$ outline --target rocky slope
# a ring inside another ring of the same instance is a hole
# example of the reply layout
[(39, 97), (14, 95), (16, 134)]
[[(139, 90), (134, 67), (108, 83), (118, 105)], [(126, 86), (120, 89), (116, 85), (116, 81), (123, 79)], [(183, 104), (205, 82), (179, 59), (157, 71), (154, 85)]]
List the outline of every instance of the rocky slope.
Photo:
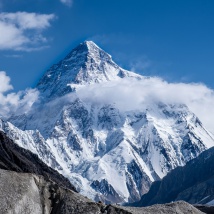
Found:
[(187, 163), (184, 167), (179, 167), (173, 170), (165, 177), (161, 181), (157, 181), (152, 184), (151, 188), (148, 193), (144, 195), (140, 201), (134, 204), (138, 206), (146, 206), (158, 203), (166, 203), (172, 201), (183, 200), (189, 203), (194, 204), (204, 204), (213, 205), (214, 197), (214, 148), (210, 148), (210, 149), (206, 151), (201, 154), (196, 158)]
[(74, 191), (76, 191), (75, 187), (70, 183), (68, 179), (64, 177), (55, 170), (49, 167), (40, 160), (37, 155), (34, 154), (28, 150), (21, 148), (10, 139), (8, 138), (4, 132), (0, 131), (0, 169), (9, 170), (17, 172), (20, 172), (33, 173), (37, 175), (42, 175), (47, 180), (51, 180), (55, 182), (60, 186), (61, 186), (65, 187)]
[[(177, 201), (179, 202), (164, 204), (159, 204), (148, 207), (143, 207), (139, 208), (133, 207), (120, 207), (122, 214), (124, 209), (127, 213), (140, 214), (151, 214), (155, 213), (164, 214), (176, 214), (193, 213), (202, 213), (200, 214), (204, 213), (200, 211), (194, 207), (187, 203), (183, 201)], [(115, 206), (113, 206), (113, 209), (115, 209)], [(119, 214), (120, 212), (114, 212)], [(118, 208), (117, 205), (116, 208)]]
[(184, 202), (178, 202), (173, 204), (161, 205), (145, 208), (120, 207), (111, 205), (107, 206), (101, 203), (96, 203), (84, 197), (77, 193), (67, 189), (60, 187), (52, 181), (48, 181), (43, 178), (44, 177), (33, 174), (19, 173), (14, 172), (2, 170), (0, 168), (0, 192), (1, 190), (0, 199), (0, 213), (9, 214), (56, 214), (100, 214), (104, 213), (113, 214), (144, 214), (142, 213), (151, 214), (159, 213), (166, 214), (175, 214), (173, 213), (188, 214), (190, 213), (195, 214), (201, 214), (201, 212), (192, 206)]
[(40, 93), (40, 100), (34, 104), (30, 112), (23, 115), (13, 115), (8, 122), (0, 121), (0, 128), (20, 146), (30, 150), (36, 154), (49, 166), (57, 170), (65, 176), (85, 195), (93, 199), (108, 202), (131, 202), (139, 200), (149, 189), (151, 183), (163, 177), (170, 171), (178, 166), (182, 166), (208, 148), (214, 145), (214, 138), (203, 126), (199, 119), (184, 104), (174, 104), (154, 103), (147, 108), (126, 110), (120, 109), (113, 103), (90, 103), (91, 98), (83, 99), (79, 96), (80, 89), (83, 93), (91, 87), (98, 84), (102, 85), (106, 83), (116, 81), (118, 85), (125, 79), (132, 81), (146, 81), (145, 77), (122, 69), (113, 61), (110, 55), (105, 52), (92, 42), (87, 41), (81, 44), (76, 48), (64, 59), (57, 64), (52, 66), (44, 75), (38, 83), (37, 88)]

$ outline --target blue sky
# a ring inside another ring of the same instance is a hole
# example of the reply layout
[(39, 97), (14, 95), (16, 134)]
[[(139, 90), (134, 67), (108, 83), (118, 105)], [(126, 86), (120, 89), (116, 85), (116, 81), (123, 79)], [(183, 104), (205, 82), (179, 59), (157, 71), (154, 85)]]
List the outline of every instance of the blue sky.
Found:
[(90, 0), (15, 0), (0, 0), (0, 70), (5, 71), (10, 78), (15, 91), (22, 90), (28, 87), (33, 87), (45, 71), (54, 63), (65, 57), (68, 52), (82, 41), (87, 40), (92, 40), (113, 56), (114, 61), (123, 67), (129, 70), (133, 70), (144, 75), (159, 76), (171, 82), (201, 82), (214, 89), (214, 59), (214, 0), (208, 0)]

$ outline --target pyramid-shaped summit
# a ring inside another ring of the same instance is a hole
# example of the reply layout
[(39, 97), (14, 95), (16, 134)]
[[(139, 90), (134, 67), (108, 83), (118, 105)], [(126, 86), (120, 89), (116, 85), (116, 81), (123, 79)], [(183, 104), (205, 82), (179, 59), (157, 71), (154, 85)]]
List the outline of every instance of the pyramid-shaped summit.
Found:
[(114, 80), (128, 76), (136, 76), (132, 72), (128, 72), (121, 68), (114, 62), (112, 60), (111, 56), (103, 50), (97, 46), (94, 42), (90, 41), (86, 41), (81, 43), (75, 48), (62, 60), (58, 63), (52, 66), (44, 75), (40, 80), (36, 88), (40, 91), (41, 95), (47, 99), (51, 99), (62, 96), (74, 90), (69, 84), (88, 84), (97, 83)]

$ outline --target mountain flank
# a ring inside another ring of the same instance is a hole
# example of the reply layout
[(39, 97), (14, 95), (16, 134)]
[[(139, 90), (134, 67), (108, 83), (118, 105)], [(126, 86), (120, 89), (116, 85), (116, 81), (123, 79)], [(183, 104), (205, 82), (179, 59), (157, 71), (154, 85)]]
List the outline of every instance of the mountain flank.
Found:
[(76, 191), (75, 187), (71, 184), (69, 180), (60, 174), (55, 170), (49, 167), (39, 159), (37, 155), (32, 153), (30, 151), (20, 147), (16, 144), (9, 138), (6, 135), (3, 131), (0, 131), (0, 169), (15, 171), (15, 172), (32, 173), (36, 175), (41, 175), (47, 180), (51, 180), (59, 185), (72, 190)]
[(188, 162), (185, 166), (176, 168), (166, 175), (162, 180), (154, 182), (151, 187), (148, 193), (142, 196), (141, 200), (131, 205), (138, 206), (150, 206), (148, 205), (167, 203), (173, 201), (183, 200), (189, 203), (194, 204), (204, 204), (213, 205), (214, 203), (214, 146), (202, 153), (196, 158)]

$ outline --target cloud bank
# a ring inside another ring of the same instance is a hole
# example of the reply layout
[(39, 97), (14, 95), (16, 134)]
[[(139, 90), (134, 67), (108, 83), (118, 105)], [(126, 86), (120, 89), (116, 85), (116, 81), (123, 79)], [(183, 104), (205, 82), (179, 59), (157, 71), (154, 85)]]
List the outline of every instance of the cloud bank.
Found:
[(42, 35), (42, 32), (51, 25), (50, 22), (55, 18), (55, 14), (42, 14), (22, 12), (17, 12), (15, 13), (0, 13), (0, 50), (16, 50), (29, 51), (36, 50), (42, 46), (47, 42), (47, 38)]
[(26, 89), (25, 91), (21, 91), (17, 93), (9, 92), (13, 87), (10, 83), (10, 79), (6, 74), (4, 71), (0, 71), (0, 117), (5, 118), (6, 118), (10, 116), (15, 112), (19, 112), (19, 114), (22, 114), (30, 110), (31, 107), (34, 102), (38, 100), (38, 96), (39, 94), (37, 90), (33, 89)]
[(189, 109), (195, 113), (208, 129), (214, 133), (214, 91), (206, 86), (202, 84), (188, 83), (190, 84), (182, 83), (170, 83), (163, 80), (159, 78), (154, 77), (150, 78), (146, 78), (142, 80), (126, 79), (119, 81), (108, 82), (100, 84), (96, 84), (89, 86), (81, 87), (77, 89), (77, 96), (80, 97), (83, 101), (88, 102), (92, 104), (113, 104), (122, 111), (137, 110), (144, 110), (157, 103), (161, 102), (167, 104), (186, 104), (189, 108)]
[[(74, 100), (78, 97), (84, 102), (88, 104), (95, 104), (99, 105), (108, 104), (113, 104), (121, 111), (139, 110), (143, 111), (160, 102), (167, 104), (186, 104), (190, 110), (196, 114), (208, 130), (214, 133), (214, 91), (203, 84), (197, 83), (170, 83), (160, 78), (153, 77), (138, 80), (129, 78), (125, 78), (118, 81), (111, 81), (101, 84), (83, 85), (77, 86), (76, 94), (72, 93), (67, 95), (66, 96), (47, 104), (51, 106), (63, 105)], [(0, 116), (6, 118), (13, 113), (20, 114), (27, 112), (31, 109), (32, 104), (39, 101), (39, 92), (35, 89), (29, 89), (16, 93), (9, 92), (13, 88), (10, 82), (10, 78), (5, 74), (7, 73), (0, 71)]]

